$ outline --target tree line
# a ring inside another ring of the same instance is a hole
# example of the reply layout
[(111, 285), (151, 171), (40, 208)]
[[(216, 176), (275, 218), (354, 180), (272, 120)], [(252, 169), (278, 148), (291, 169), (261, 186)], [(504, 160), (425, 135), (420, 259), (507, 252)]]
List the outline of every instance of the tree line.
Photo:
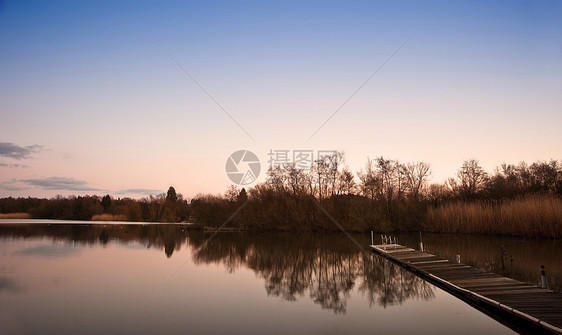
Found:
[[(56, 197), (51, 199), (23, 198), (0, 198), (0, 213), (26, 212), (34, 218), (89, 220), (102, 214), (108, 214), (107, 218), (120, 218), (131, 221), (172, 222), (189, 221), (196, 227), (219, 227), (226, 223), (227, 227), (244, 230), (328, 231), (343, 229), (351, 231), (370, 231), (423, 230), (461, 232), (483, 232), (513, 234), (523, 234), (529, 231), (538, 236), (561, 236), (562, 206), (562, 165), (556, 160), (514, 164), (501, 164), (490, 173), (484, 170), (476, 159), (465, 160), (454, 176), (441, 183), (430, 183), (431, 165), (425, 162), (413, 162), (405, 163), (383, 157), (369, 158), (362, 169), (355, 173), (346, 166), (344, 153), (339, 152), (315, 161), (309, 169), (302, 169), (293, 164), (278, 165), (268, 170), (266, 180), (246, 190), (231, 185), (224, 194), (198, 194), (189, 202), (171, 186), (167, 193), (140, 199), (87, 196)], [(505, 208), (520, 208), (512, 211), (512, 217), (522, 217), (521, 210), (527, 213), (530, 221), (542, 219), (541, 229), (535, 229), (534, 222), (524, 223), (530, 225), (525, 229), (510, 228), (502, 232), (501, 228), (492, 227), (467, 230), (465, 225), (480, 226), (477, 221), (495, 216), (493, 225), (501, 225)], [(492, 213), (488, 217), (466, 216), (468, 211)], [(447, 222), (448, 227), (441, 225), (440, 221)]]
[(124, 198), (114, 198), (109, 195), (101, 196), (96, 195), (74, 196), (64, 197), (60, 195), (50, 199), (42, 198), (16, 198), (10, 197), (0, 199), (0, 213), (28, 213), (31, 218), (67, 220), (90, 220), (98, 218), (102, 220), (116, 220), (140, 222), (178, 222), (187, 220), (189, 216), (189, 204), (182, 194), (177, 193), (172, 185), (166, 193), (140, 199)]
[[(457, 206), (461, 212), (466, 204), (489, 204), (501, 212), (503, 206), (510, 202), (533, 196), (532, 202), (548, 202), (551, 215), (546, 219), (545, 227), (552, 226), (556, 231), (537, 230), (536, 236), (561, 236), (562, 232), (558, 227), (562, 219), (562, 204), (560, 198), (562, 191), (562, 167), (557, 161), (511, 164), (503, 164), (490, 173), (486, 172), (475, 159), (465, 160), (454, 177), (449, 178), (446, 182), (430, 184), (431, 168), (427, 162), (414, 162), (406, 163), (381, 157), (368, 159), (363, 169), (355, 174), (344, 164), (344, 153), (338, 153), (318, 160), (308, 170), (300, 169), (293, 164), (287, 164), (269, 169), (266, 181), (246, 190), (231, 186), (224, 195), (199, 194), (191, 202), (191, 212), (194, 219), (205, 226), (218, 227), (227, 221), (232, 213), (239, 211), (227, 224), (241, 229), (270, 229), (320, 231), (345, 229), (351, 231), (439, 230), (439, 226), (428, 223), (428, 211), (432, 214), (431, 219), (439, 220), (440, 216), (434, 210), (447, 206)], [(525, 211), (544, 211), (541, 206), (525, 206)], [(452, 221), (461, 226), (470, 223), (453, 217)], [(502, 232), (508, 234), (523, 234), (523, 229)], [(455, 227), (447, 231), (463, 231)], [(468, 230), (465, 232), (478, 232), (478, 230)], [(493, 233), (502, 233), (501, 228)]]

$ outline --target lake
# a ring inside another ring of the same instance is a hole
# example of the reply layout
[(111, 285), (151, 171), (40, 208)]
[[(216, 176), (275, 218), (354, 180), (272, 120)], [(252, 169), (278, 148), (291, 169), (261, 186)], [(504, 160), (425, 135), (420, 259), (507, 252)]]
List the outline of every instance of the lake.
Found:
[[(171, 334), (179, 333), (216, 334), (292, 333), (325, 334), (349, 333), (420, 334), (514, 334), (510, 329), (445, 292), (392, 264), (362, 250), (344, 234), (260, 233), (223, 232), (216, 234), (187, 230), (185, 225), (72, 222), (39, 220), (23, 221), (0, 220), (0, 334), (116, 333)], [(559, 285), (560, 262), (550, 259), (560, 251), (558, 242), (506, 238), (423, 235), (424, 243), (430, 251), (449, 257), (460, 253), (464, 261), (478, 263), (493, 270), (502, 270), (538, 281), (538, 267), (526, 263), (546, 263), (552, 285)], [(417, 233), (398, 236), (400, 242), (414, 246), (419, 240)], [(367, 233), (352, 236), (366, 251), (371, 240)]]

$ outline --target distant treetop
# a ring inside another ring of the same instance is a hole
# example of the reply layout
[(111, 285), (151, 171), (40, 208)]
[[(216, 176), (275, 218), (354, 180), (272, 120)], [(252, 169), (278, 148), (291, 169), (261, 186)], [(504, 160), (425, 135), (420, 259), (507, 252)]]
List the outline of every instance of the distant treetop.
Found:
[(177, 201), (177, 195), (175, 190), (174, 187), (170, 186), (167, 192), (166, 199), (166, 201), (175, 202)]

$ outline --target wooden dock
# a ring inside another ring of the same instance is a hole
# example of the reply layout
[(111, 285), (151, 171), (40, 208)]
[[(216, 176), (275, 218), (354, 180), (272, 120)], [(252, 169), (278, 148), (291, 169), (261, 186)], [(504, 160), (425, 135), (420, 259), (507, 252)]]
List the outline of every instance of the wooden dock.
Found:
[(562, 295), (529, 283), (520, 282), (510, 278), (504, 277), (469, 266), (465, 264), (452, 262), (434, 255), (416, 250), (397, 244), (370, 245), (373, 251), (459, 298), (487, 314), (503, 324), (521, 333), (531, 333), (562, 334)]

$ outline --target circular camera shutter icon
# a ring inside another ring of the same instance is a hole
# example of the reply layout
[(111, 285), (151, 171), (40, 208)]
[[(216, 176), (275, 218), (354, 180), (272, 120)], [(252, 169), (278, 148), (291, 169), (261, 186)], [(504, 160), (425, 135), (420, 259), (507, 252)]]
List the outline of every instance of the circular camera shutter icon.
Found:
[(261, 165), (257, 156), (253, 152), (246, 150), (238, 150), (229, 156), (226, 162), (226, 167), (225, 167), (227, 175), (232, 182), (239, 185), (247, 185), (256, 181), (259, 176), (261, 169)]

